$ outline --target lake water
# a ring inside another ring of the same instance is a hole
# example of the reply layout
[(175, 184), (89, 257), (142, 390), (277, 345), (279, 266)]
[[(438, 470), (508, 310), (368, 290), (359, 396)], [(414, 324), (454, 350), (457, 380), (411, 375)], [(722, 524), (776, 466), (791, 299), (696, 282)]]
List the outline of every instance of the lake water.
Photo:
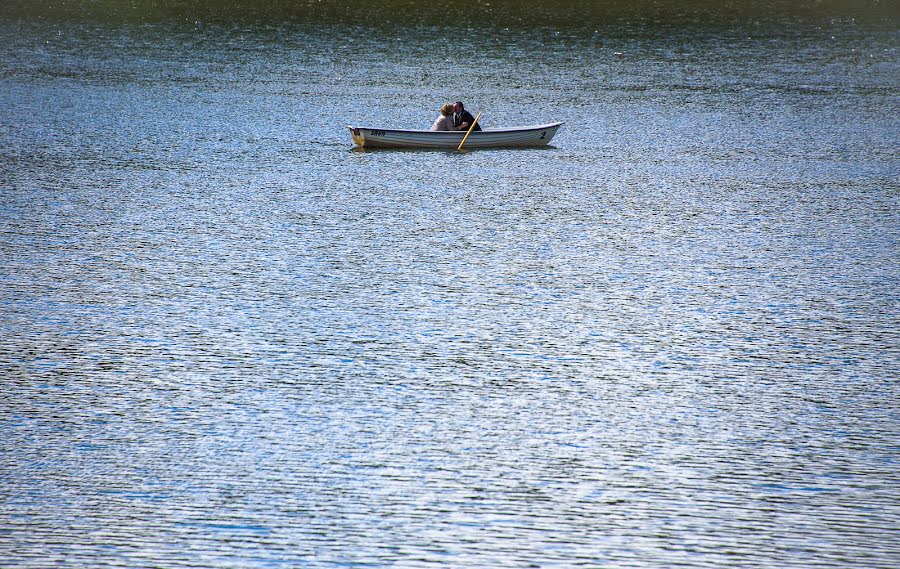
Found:
[[(897, 17), (878, 3), (765, 3), (724, 12), (712, 2), (644, 3), (601, 9), (566, 0), (527, 4), (462, 2), (461, 16), (409, 2), (277, 3), (263, 10), (212, 0), (179, 8), (152, 1), (36, 4), (13, 0), (0, 24), (0, 567), (897, 567), (900, 563), (900, 166), (900, 66)], [(550, 149), (462, 151), (354, 151), (346, 125), (428, 128), (442, 102), (462, 98), (487, 127), (566, 121)]]

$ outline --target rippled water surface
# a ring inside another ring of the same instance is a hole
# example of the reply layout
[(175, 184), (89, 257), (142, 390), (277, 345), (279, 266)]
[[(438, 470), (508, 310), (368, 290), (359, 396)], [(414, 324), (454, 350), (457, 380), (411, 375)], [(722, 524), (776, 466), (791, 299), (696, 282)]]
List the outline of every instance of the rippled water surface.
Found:
[[(900, 565), (900, 387), (900, 215), (898, 25), (894, 18), (827, 5), (822, 9), (719, 13), (702, 3), (682, 12), (594, 11), (571, 1), (494, 8), (470, 1), (458, 30), (447, 15), (395, 0), (377, 11), (351, 0), (328, 12), (277, 11), (153, 10), (108, 14), (109, 2), (33, 12), (21, 2), (0, 24), (0, 566), (33, 567), (554, 567), (895, 567)], [(441, 103), (459, 97), (491, 127), (566, 121), (550, 149), (455, 152), (353, 150), (346, 124), (426, 129)]]

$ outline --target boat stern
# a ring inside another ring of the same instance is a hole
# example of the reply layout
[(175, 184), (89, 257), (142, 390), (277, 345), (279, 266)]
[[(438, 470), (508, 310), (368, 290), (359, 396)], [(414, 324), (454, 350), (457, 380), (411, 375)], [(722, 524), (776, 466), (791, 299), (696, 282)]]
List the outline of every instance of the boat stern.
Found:
[(365, 137), (363, 133), (363, 129), (357, 128), (359, 127), (348, 126), (354, 143), (363, 148), (365, 144)]

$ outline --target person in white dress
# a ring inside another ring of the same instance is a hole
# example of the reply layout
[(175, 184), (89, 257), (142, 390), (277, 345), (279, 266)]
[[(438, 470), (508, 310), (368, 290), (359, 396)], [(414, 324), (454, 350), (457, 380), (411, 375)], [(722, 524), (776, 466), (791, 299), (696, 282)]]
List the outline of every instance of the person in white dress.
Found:
[(440, 114), (433, 124), (430, 129), (432, 131), (450, 131), (454, 130), (453, 119), (453, 111), (454, 107), (452, 103), (446, 103), (440, 107)]

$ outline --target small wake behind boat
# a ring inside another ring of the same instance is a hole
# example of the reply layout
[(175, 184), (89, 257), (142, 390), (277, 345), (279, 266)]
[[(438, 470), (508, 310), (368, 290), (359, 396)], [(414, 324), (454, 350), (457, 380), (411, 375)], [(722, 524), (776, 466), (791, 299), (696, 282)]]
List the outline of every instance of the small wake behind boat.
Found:
[[(463, 131), (444, 131), (389, 129), (379, 129), (349, 126), (353, 140), (358, 146), (366, 148), (393, 148), (456, 149), (467, 133)], [(470, 132), (463, 148), (539, 147), (547, 145), (563, 123), (559, 122), (532, 126), (505, 128), (492, 128)]]

